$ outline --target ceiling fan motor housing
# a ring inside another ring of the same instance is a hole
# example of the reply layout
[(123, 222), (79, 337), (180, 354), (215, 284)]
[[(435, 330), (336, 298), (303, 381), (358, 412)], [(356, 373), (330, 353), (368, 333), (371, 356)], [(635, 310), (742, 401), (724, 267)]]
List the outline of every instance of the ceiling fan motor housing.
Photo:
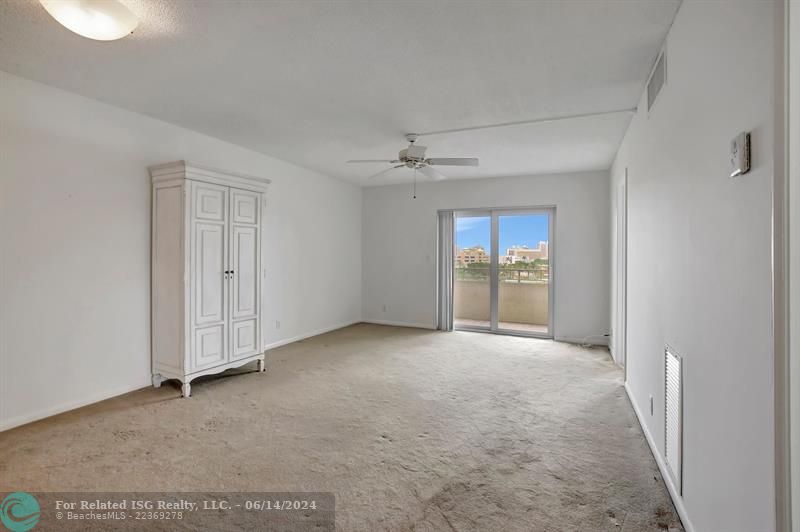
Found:
[(421, 146), (412, 145), (407, 148), (400, 151), (399, 154), (399, 158), (401, 161), (404, 160), (423, 161), (427, 147)]

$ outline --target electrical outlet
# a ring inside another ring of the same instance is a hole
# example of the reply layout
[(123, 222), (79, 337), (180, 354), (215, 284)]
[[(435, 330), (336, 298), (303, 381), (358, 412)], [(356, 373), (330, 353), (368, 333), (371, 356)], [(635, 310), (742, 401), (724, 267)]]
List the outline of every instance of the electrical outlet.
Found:
[(275, 328), (278, 329), (280, 329), (281, 324), (279, 323), (281, 322), (276, 320), (275, 324)]
[(650, 411), (650, 415), (653, 416), (654, 414), (654, 399), (652, 395), (650, 395), (649, 398)]

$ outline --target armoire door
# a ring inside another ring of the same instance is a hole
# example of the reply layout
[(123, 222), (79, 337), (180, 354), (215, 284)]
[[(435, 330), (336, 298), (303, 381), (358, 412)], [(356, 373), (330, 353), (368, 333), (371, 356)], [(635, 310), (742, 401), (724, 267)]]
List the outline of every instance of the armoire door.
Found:
[(228, 359), (228, 326), (228, 301), (227, 292), (228, 276), (225, 272), (228, 264), (228, 245), (229, 191), (228, 187), (196, 182), (191, 186), (192, 202), (191, 252), (193, 256), (191, 262), (191, 300), (193, 327), (191, 340), (192, 344), (190, 365), (192, 371), (225, 363)]
[(259, 281), (260, 263), (260, 242), (261, 194), (232, 188), (230, 188), (230, 210), (231, 214), (230, 233), (230, 268), (233, 272), (230, 277), (231, 326), (230, 331), (230, 356), (231, 360), (259, 353), (259, 332), (260, 285)]

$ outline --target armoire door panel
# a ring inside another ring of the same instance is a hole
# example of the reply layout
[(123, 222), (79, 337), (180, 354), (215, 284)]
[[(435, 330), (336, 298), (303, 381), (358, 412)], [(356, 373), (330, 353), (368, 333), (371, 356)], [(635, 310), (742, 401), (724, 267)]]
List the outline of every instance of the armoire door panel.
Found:
[(226, 361), (225, 348), (225, 326), (222, 324), (214, 326), (195, 329), (193, 356), (192, 362), (193, 370), (215, 365), (222, 363)]
[(194, 203), (194, 217), (197, 219), (218, 221), (223, 222), (225, 218), (227, 187), (204, 184), (195, 184), (194, 189), (195, 200)]
[(233, 189), (231, 190), (232, 206), (232, 223), (239, 224), (257, 224), (259, 219), (259, 195), (250, 192)]
[(257, 350), (257, 319), (232, 322), (231, 331), (232, 346), (231, 357), (233, 359), (254, 354)]
[(225, 318), (225, 279), (224, 275), (225, 265), (225, 226), (221, 224), (195, 223), (195, 230), (194, 295), (195, 324), (200, 325), (215, 322), (223, 322)]
[(258, 228), (247, 226), (234, 226), (232, 230), (232, 257), (231, 266), (234, 271), (232, 286), (232, 319), (257, 315), (258, 259)]

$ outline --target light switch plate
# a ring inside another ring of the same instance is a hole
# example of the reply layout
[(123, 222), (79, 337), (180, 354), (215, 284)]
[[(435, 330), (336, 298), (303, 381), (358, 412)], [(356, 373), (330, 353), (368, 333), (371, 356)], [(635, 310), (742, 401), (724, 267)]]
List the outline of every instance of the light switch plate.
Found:
[(749, 172), (750, 168), (750, 134), (746, 132), (742, 132), (731, 141), (731, 151), (730, 155), (731, 169), (730, 177), (735, 177)]

